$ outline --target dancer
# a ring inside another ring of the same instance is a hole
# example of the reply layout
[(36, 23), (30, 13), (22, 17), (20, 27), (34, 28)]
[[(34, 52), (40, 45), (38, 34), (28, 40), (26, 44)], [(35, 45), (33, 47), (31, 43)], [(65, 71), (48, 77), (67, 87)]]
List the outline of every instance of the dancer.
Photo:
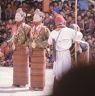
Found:
[(34, 23), (32, 27), (32, 51), (31, 55), (32, 53), (31, 59), (32, 63), (31, 61), (31, 77), (30, 75), (31, 81), (30, 79), (31, 83), (31, 87), (29, 87), (33, 90), (43, 90), (43, 89), (45, 85), (45, 48), (47, 47), (48, 43), (49, 32), (50, 32), (48, 28), (45, 26), (44, 26), (42, 22), (43, 18), (43, 14), (38, 8), (35, 12), (33, 19), (33, 23)]
[(57, 82), (62, 76), (64, 74), (71, 68), (71, 57), (70, 50), (69, 50), (72, 45), (73, 42), (76, 42), (76, 39), (74, 38), (77, 38), (76, 31), (70, 28), (66, 27), (66, 22), (62, 16), (58, 14), (57, 15), (56, 13), (55, 18), (56, 29), (52, 31), (50, 35), (48, 40), (48, 44), (51, 46), (52, 45), (54, 46), (55, 54), (56, 52), (55, 57), (55, 59), (53, 68), (54, 72), (54, 86), (56, 86)]
[(23, 22), (24, 18), (20, 13), (16, 13), (15, 17), (15, 21), (16, 23), (13, 28), (12, 31), (13, 29), (13, 35), (12, 40), (13, 38), (12, 42), (13, 41), (12, 49), (14, 50), (13, 57), (13, 86), (21, 87), (22, 86), (26, 86), (28, 83), (28, 76), (29, 72), (28, 74), (29, 68), (28, 70), (29, 64), (29, 59), (28, 46), (28, 42), (31, 35), (30, 36), (31, 27)]

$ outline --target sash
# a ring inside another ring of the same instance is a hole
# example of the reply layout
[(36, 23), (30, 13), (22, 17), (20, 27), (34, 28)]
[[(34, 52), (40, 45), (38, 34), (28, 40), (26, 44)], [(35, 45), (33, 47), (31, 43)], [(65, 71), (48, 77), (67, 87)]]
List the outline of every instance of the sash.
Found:
[(57, 40), (53, 39), (53, 51), (52, 58), (53, 56), (53, 61), (56, 61), (56, 43), (59, 37), (62, 30), (60, 30), (60, 31), (56, 39)]

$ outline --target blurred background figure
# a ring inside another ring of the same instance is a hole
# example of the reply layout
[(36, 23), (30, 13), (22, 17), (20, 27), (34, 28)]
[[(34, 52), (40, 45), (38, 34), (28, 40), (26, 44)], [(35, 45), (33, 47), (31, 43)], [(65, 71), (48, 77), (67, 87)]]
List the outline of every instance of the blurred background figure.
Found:
[(68, 72), (64, 75), (63, 73), (63, 76), (59, 81), (58, 85), (54, 88), (52, 95), (49, 96), (91, 96), (95, 95), (94, 86), (95, 88), (95, 65), (93, 64), (92, 64), (87, 65), (86, 63), (84, 67), (83, 65), (81, 66), (73, 67), (73, 68), (68, 71), (70, 72)]

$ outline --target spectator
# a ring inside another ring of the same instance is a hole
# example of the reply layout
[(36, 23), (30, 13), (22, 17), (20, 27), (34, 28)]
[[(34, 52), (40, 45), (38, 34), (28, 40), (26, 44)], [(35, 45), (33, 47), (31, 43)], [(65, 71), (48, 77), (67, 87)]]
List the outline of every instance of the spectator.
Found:
[(46, 12), (45, 17), (43, 21), (45, 25), (46, 26), (51, 30), (55, 29), (54, 28), (54, 21), (53, 17), (48, 14), (50, 13), (47, 13)]
[(81, 11), (82, 10), (88, 10), (88, 0), (78, 0), (78, 5)]
[(7, 8), (5, 10), (5, 20), (13, 19), (15, 15), (15, 13), (14, 15), (12, 10), (11, 6), (12, 8), (11, 3), (9, 3), (8, 5), (7, 3)]
[(61, 10), (57, 2), (55, 2), (54, 5), (53, 10), (58, 13), (60, 13), (60, 9)]
[(1, 2), (1, 11), (2, 9), (1, 16), (1, 20), (4, 21), (5, 21), (5, 12), (6, 6), (6, 2)]
[[(67, 19), (67, 26), (70, 26), (70, 24), (73, 24), (74, 22), (72, 22), (73, 21), (73, 17), (70, 15), (70, 16), (68, 16), (66, 19)], [(67, 18), (68, 18), (68, 19)]]
[(77, 22), (80, 27), (80, 31), (83, 32), (84, 30), (84, 21), (80, 15), (77, 17), (78, 22), (77, 20)]
[(89, 17), (89, 28), (88, 29), (90, 33), (93, 33), (95, 28), (95, 20), (94, 22), (93, 17)]
[(2, 14), (1, 3), (0, 5), (0, 23), (1, 21), (1, 12)]
[(60, 11), (60, 15), (62, 15), (65, 19), (65, 15), (63, 10)]
[(13, 16), (15, 16), (17, 8), (17, 3), (15, 1), (11, 1), (11, 5)]
[(18, 8), (16, 12), (16, 13), (20, 13), (22, 17), (23, 16), (26, 17), (27, 7), (27, 3), (24, 1), (23, 0), (21, 8)]

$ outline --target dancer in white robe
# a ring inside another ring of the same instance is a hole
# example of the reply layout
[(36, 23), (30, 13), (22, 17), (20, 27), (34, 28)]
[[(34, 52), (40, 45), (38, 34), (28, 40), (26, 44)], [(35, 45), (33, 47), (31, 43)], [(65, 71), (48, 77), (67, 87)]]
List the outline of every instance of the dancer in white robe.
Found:
[(53, 68), (54, 72), (54, 80), (59, 80), (62, 76), (64, 74), (71, 68), (71, 57), (70, 50), (69, 50), (72, 45), (72, 43), (77, 41), (76, 38), (77, 40), (77, 36), (76, 31), (70, 28), (66, 27), (66, 24), (64, 22), (64, 18), (58, 14), (59, 15), (56, 15), (55, 19), (55, 23), (57, 28), (51, 32), (51, 33), (48, 40), (48, 44), (50, 45), (54, 45), (56, 51), (54, 52), (56, 52), (56, 56), (54, 57), (56, 57)]

